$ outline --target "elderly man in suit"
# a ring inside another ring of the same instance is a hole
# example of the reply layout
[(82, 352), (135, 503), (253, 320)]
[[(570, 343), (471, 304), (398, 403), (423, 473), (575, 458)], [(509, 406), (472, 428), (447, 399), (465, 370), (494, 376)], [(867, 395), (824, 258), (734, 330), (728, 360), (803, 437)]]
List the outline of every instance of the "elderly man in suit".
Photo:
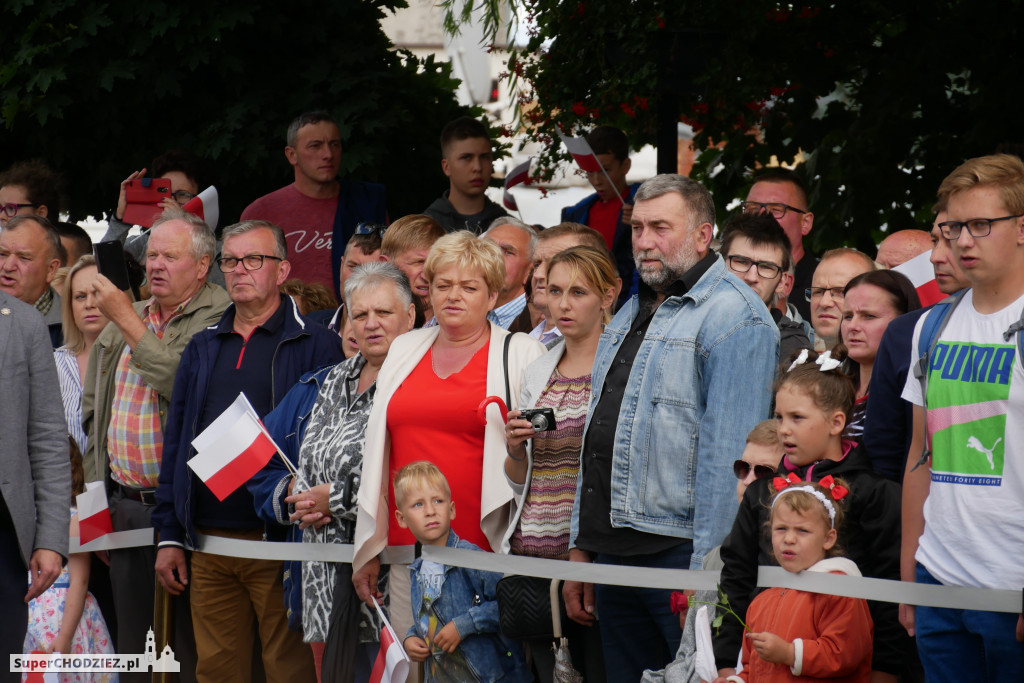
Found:
[[(0, 571), (0, 654), (21, 653), (27, 626), (27, 602), (48, 588), (59, 575), (68, 549), (71, 493), (71, 479), (66, 425), (49, 337), (43, 319), (34, 308), (0, 291), (0, 384), (6, 397), (0, 404)], [(20, 680), (20, 674), (8, 674), (6, 665), (0, 667), (2, 680)], [(26, 571), (31, 571), (31, 583), (26, 594)]]

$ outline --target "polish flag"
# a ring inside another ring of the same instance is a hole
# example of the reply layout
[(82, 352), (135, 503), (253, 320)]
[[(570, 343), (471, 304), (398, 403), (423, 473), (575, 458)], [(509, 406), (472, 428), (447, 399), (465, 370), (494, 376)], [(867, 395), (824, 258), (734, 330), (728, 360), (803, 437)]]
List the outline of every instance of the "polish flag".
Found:
[(580, 168), (586, 172), (602, 172), (604, 169), (584, 137), (578, 137), (566, 136), (559, 129), (558, 134), (562, 141)]
[(515, 198), (508, 190), (517, 185), (527, 182), (529, 178), (529, 172), (532, 161), (532, 156), (527, 161), (517, 166), (506, 174), (504, 185), (503, 202), (504, 206), (508, 209), (518, 211), (518, 207)]
[(906, 276), (914, 286), (919, 297), (922, 307), (926, 307), (943, 300), (947, 296), (939, 290), (932, 265), (930, 261), (931, 251), (929, 250), (892, 269)]
[(79, 542), (83, 545), (113, 531), (104, 482), (94, 481), (86, 484), (86, 491), (76, 497), (79, 517)]
[(210, 227), (211, 229), (215, 230), (219, 220), (219, 198), (217, 190), (214, 186), (210, 186), (195, 197), (187, 202), (183, 207), (184, 210), (203, 219)]
[(370, 683), (404, 683), (408, 676), (410, 661), (401, 643), (397, 637), (391, 625), (375, 600), (375, 606), (382, 621), (380, 648), (370, 676)]
[(240, 487), (265, 465), (278, 450), (276, 445), (263, 428), (259, 419), (244, 394), (240, 393), (238, 397), (215, 421), (191, 442), (197, 453), (187, 464), (221, 502)]

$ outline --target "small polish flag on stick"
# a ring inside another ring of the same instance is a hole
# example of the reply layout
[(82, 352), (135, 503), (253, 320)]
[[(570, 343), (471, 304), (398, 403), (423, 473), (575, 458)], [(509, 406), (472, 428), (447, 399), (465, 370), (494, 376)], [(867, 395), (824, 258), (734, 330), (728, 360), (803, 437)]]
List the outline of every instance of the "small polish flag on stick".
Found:
[(520, 164), (506, 174), (504, 185), (503, 199), (503, 203), (506, 208), (510, 210), (518, 211), (518, 207), (515, 198), (509, 191), (510, 188), (527, 182), (529, 178), (529, 172), (532, 161), (532, 156), (527, 161)]
[(923, 253), (892, 269), (906, 276), (915, 287), (922, 306), (927, 307), (944, 299), (946, 295), (941, 292), (935, 279), (934, 270), (930, 261), (931, 251)]
[(112, 532), (112, 524), (104, 483), (99, 481), (86, 483), (86, 491), (76, 496), (78, 509), (79, 525), (79, 542), (83, 545)]
[(379, 651), (370, 676), (370, 683), (405, 683), (409, 672), (410, 661), (400, 640), (395, 633), (391, 625), (375, 599), (374, 604), (378, 614), (382, 620), (382, 626)]
[[(240, 393), (234, 402), (191, 442), (197, 454), (188, 460), (188, 465), (221, 502), (246, 482), (268, 462), (279, 449), (264, 429), (257, 415), (244, 394)], [(294, 467), (282, 453), (282, 458), (294, 475)]]
[(587, 173), (603, 173), (608, 180), (609, 184), (621, 202), (625, 203), (624, 199), (618, 189), (612, 181), (585, 138), (566, 136), (559, 128), (558, 133), (560, 138), (580, 168)]
[(211, 229), (216, 230), (219, 219), (219, 196), (215, 186), (210, 186), (192, 199), (187, 202), (183, 207), (185, 211), (201, 218), (209, 225)]

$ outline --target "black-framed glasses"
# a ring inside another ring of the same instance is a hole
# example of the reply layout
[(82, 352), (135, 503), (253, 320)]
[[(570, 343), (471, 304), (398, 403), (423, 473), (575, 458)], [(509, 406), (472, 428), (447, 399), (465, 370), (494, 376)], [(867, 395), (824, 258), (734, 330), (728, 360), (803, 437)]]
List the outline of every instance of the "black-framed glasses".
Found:
[(186, 190), (178, 190), (170, 194), (173, 198), (179, 205), (183, 205), (189, 201), (197, 196), (197, 195)]
[(991, 232), (993, 223), (1008, 220), (1019, 218), (1024, 214), (1013, 215), (990, 219), (980, 218), (973, 219), (966, 221), (945, 221), (938, 224), (941, 234), (948, 240), (957, 240), (965, 226), (971, 237), (976, 238), (988, 236)]
[(771, 477), (776, 474), (776, 469), (766, 465), (753, 465), (743, 460), (735, 460), (733, 466), (733, 470), (737, 479), (744, 480), (748, 475), (753, 467), (755, 479), (761, 479)]
[(382, 240), (388, 226), (384, 224), (371, 222), (361, 222), (356, 225), (354, 233), (356, 235), (368, 235), (375, 234)]
[(822, 298), (825, 293), (828, 292), (833, 300), (839, 301), (843, 301), (845, 296), (844, 292), (845, 286), (843, 287), (824, 288), (818, 287), (812, 287), (805, 289), (805, 300), (808, 302)]
[(743, 214), (753, 214), (768, 213), (778, 220), (783, 218), (789, 210), (799, 214), (804, 214), (808, 212), (780, 202), (770, 202), (766, 203), (762, 202), (744, 201), (739, 205)]
[(747, 257), (736, 255), (730, 255), (725, 257), (730, 269), (737, 273), (743, 274), (748, 272), (752, 266), (756, 266), (757, 273), (761, 278), (768, 279), (773, 279), (781, 273), (781, 266), (768, 261), (755, 261)]
[(271, 255), (251, 254), (240, 258), (230, 257), (222, 257), (217, 259), (217, 263), (221, 271), (225, 273), (233, 272), (236, 268), (239, 262), (243, 263), (243, 268), (248, 271), (254, 271), (262, 268), (265, 259), (272, 259), (278, 261), (284, 260), (279, 257)]
[(8, 203), (6, 204), (0, 205), (0, 210), (6, 217), (11, 218), (17, 215), (18, 211), (22, 208), (30, 207), (34, 208), (38, 206), (37, 204), (27, 203)]

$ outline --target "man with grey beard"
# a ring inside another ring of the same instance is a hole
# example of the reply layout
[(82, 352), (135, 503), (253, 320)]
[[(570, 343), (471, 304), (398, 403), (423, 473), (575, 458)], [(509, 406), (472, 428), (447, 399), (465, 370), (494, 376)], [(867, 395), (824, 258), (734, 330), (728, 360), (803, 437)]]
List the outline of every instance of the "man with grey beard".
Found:
[[(700, 569), (705, 556), (728, 534), (736, 511), (735, 481), (730, 464), (744, 448), (744, 436), (768, 415), (779, 347), (779, 333), (763, 302), (709, 248), (715, 221), (714, 202), (705, 187), (687, 177), (665, 174), (650, 179), (637, 190), (631, 221), (634, 260), (641, 279), (639, 294), (630, 299), (607, 326), (599, 344), (592, 373), (592, 393), (585, 430), (570, 535), (570, 559), (620, 565)], [(644, 669), (661, 669), (674, 657), (681, 635), (678, 617), (671, 613), (669, 591), (566, 582), (563, 592), (570, 617), (582, 624), (592, 624), (599, 613), (607, 680), (639, 680)]]

